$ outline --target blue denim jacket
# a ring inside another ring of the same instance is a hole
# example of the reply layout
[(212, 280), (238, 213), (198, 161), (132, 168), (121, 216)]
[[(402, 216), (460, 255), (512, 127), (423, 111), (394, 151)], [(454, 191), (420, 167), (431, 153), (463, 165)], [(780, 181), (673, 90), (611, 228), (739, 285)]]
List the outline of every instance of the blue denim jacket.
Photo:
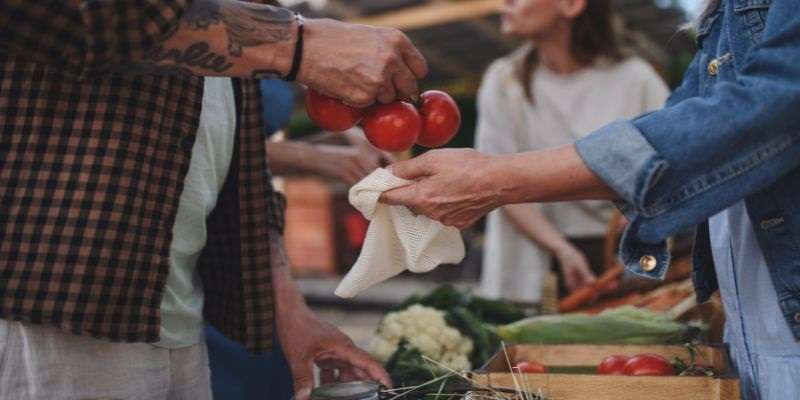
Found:
[(627, 268), (635, 274), (655, 278), (663, 277), (670, 262), (664, 239), (678, 231), (697, 226), (693, 276), (699, 300), (704, 302), (718, 288), (709, 241), (708, 218), (743, 199), (768, 265), (783, 315), (796, 339), (800, 340), (800, 155), (800, 3), (796, 0), (723, 0), (719, 8), (702, 22), (698, 32), (698, 51), (687, 71), (683, 83), (669, 99), (665, 108), (628, 121), (618, 121), (576, 142), (577, 150), (589, 167), (621, 196), (620, 206), (631, 222), (622, 239), (620, 256)]

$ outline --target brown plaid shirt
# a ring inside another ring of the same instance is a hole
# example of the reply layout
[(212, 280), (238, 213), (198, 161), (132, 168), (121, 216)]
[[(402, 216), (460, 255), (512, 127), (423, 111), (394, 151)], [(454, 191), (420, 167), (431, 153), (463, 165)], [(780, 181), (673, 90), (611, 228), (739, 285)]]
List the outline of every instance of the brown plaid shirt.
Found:
[[(0, 2), (0, 318), (54, 325), (73, 333), (128, 342), (153, 342), (158, 340), (161, 300), (169, 267), (168, 259), (172, 228), (199, 121), (203, 87), (202, 77), (101, 74), (111, 66), (132, 60), (176, 26), (189, 0), (93, 0), (7, 0)], [(273, 309), (268, 238), (270, 229), (281, 231), (284, 201), (271, 187), (263, 137), (259, 91), (254, 81), (234, 80), (237, 112), (237, 127), (234, 159), (216, 207), (208, 221), (208, 241), (198, 264), (206, 295), (205, 318), (229, 336), (257, 352), (272, 347)]]

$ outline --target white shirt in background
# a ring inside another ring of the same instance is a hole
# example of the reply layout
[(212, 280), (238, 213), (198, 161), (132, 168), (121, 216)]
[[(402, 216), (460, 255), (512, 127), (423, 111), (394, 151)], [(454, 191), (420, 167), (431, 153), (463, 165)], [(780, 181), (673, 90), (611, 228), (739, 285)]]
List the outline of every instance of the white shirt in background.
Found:
[[(631, 57), (618, 63), (600, 62), (571, 74), (558, 74), (541, 65), (537, 67), (532, 80), (533, 104), (527, 100), (514, 66), (526, 49), (521, 50), (496, 61), (488, 68), (478, 95), (479, 118), (476, 136), (476, 146), (479, 151), (492, 154), (506, 154), (554, 147), (568, 144), (617, 119), (633, 117), (662, 107), (669, 93), (668, 88), (650, 65), (638, 57)], [(484, 250), (481, 291), (484, 296), (527, 302), (539, 302), (541, 295), (541, 284), (552, 260), (548, 254), (517, 231), (500, 211), (496, 210), (489, 215)], [(582, 201), (566, 203), (553, 203), (536, 205), (542, 212), (565, 236), (575, 238), (604, 236), (612, 210), (612, 204), (601, 201)]]

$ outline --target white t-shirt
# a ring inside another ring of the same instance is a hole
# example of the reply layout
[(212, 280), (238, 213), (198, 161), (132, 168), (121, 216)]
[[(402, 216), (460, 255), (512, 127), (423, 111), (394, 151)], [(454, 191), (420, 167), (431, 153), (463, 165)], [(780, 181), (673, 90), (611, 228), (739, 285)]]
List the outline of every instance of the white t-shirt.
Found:
[(227, 176), (232, 157), (235, 140), (235, 101), (231, 79), (205, 77), (202, 106), (196, 140), (193, 146), (189, 168), (185, 179), (174, 225), (169, 258), (170, 268), (161, 305), (161, 317), (160, 340), (155, 346), (173, 349), (191, 346), (200, 342), (203, 334), (203, 290), (196, 268), (198, 258), (207, 241), (206, 218), (214, 208), (220, 191)]
[[(661, 108), (669, 94), (668, 88), (649, 64), (635, 56), (617, 63), (599, 61), (592, 66), (570, 74), (558, 74), (541, 65), (536, 68), (532, 81), (533, 103), (529, 102), (516, 75), (515, 64), (527, 49), (522, 49), (509, 56), (498, 60), (491, 65), (485, 75), (478, 97), (479, 118), (477, 130), (476, 146), (479, 151), (492, 154), (506, 154), (554, 147), (568, 144), (617, 119), (634, 117), (648, 111)], [(542, 279), (551, 262), (549, 255), (518, 232), (498, 209), (488, 216), (481, 288), (484, 295), (526, 302), (536, 302), (540, 299)], [(553, 203), (537, 205), (544, 215), (567, 237), (595, 237), (605, 235), (612, 208), (611, 203), (600, 201), (582, 201), (566, 203)]]

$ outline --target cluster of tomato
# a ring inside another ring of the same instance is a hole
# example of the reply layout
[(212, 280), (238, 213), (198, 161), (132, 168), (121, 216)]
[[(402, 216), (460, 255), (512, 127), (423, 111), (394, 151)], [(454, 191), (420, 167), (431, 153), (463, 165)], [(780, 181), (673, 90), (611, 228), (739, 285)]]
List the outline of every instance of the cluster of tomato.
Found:
[(632, 357), (617, 355), (613, 355), (605, 358), (599, 365), (597, 371), (598, 374), (609, 375), (651, 376), (672, 376), (676, 375), (676, 371), (672, 364), (665, 358), (656, 354), (640, 354)]
[(416, 105), (405, 101), (374, 105), (365, 109), (360, 109), (348, 106), (335, 99), (321, 94), (313, 90), (308, 90), (306, 97), (306, 106), (308, 114), (312, 121), (324, 130), (339, 132), (352, 128), (360, 122), (367, 138), (374, 146), (385, 151), (398, 152), (410, 149), (415, 143), (430, 148), (442, 146), (451, 140), (460, 127), (461, 118), (459, 109), (451, 96), (441, 91), (432, 90), (423, 93)]
[[(671, 363), (665, 358), (659, 355), (653, 354), (640, 354), (632, 357), (618, 355), (614, 355), (604, 358), (597, 368), (597, 374), (604, 375), (654, 376), (674, 376), (677, 374), (675, 369)], [(547, 373), (547, 368), (541, 364), (530, 361), (523, 361), (515, 365), (514, 369), (520, 373)]]

